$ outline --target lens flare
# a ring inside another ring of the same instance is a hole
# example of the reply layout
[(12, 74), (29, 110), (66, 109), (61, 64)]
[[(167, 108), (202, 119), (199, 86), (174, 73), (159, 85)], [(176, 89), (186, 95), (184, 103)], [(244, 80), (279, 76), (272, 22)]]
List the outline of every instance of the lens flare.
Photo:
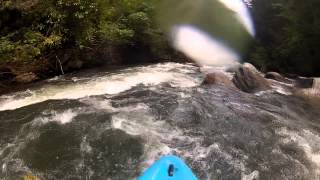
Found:
[(237, 18), (246, 28), (248, 32), (249, 32), (251, 36), (255, 36), (255, 31), (254, 26), (251, 19), (251, 16), (247, 7), (245, 3), (241, 0), (218, 0), (222, 3), (228, 8), (236, 13), (237, 14), (235, 14)]
[(216, 66), (236, 64), (240, 61), (242, 57), (247, 51), (255, 35), (255, 31), (247, 5), (241, 0), (182, 0), (178, 1), (166, 0), (162, 0), (157, 7), (157, 18), (159, 24), (170, 36), (173, 47), (182, 52), (200, 65), (212, 65)]
[(189, 57), (198, 63), (202, 65), (214, 66), (229, 65), (234, 65), (239, 58), (238, 55), (226, 46), (221, 43), (217, 40), (213, 38), (209, 35), (194, 27), (187, 25), (181, 25), (183, 26), (178, 26), (174, 28), (172, 36), (173, 40), (173, 46), (178, 50), (185, 53)]

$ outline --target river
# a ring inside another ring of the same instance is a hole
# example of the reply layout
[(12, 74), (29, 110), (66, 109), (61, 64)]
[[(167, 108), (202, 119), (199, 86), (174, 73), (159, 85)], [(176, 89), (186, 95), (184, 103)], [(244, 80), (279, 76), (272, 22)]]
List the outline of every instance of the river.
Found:
[(251, 180), (255, 179), (296, 180), (320, 180), (320, 109), (300, 98), (275, 88), (271, 91), (249, 94), (222, 86), (216, 85), (200, 86), (204, 77), (199, 68), (191, 64), (165, 63), (111, 70), (87, 71), (54, 78), (40, 83), (26, 90), (0, 96), (0, 179), (20, 179), (27, 175), (45, 179), (79, 179), (92, 180), (113, 179), (117, 180), (134, 179), (156, 159), (165, 154), (174, 154), (184, 158), (200, 179)]

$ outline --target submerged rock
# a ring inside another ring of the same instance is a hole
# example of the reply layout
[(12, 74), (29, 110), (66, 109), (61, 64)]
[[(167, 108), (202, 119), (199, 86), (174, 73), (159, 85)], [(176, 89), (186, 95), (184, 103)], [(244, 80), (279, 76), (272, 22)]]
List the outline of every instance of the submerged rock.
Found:
[(265, 78), (274, 80), (285, 83), (292, 83), (292, 81), (286, 78), (280, 74), (276, 72), (269, 72), (265, 74)]
[(19, 83), (29, 83), (39, 79), (39, 78), (35, 73), (31, 72), (27, 73), (25, 73), (18, 75), (15, 77), (15, 81)]
[(314, 79), (312, 78), (298, 77), (295, 82), (295, 87), (300, 88), (312, 88), (314, 83)]
[(212, 85), (214, 84), (219, 85), (223, 85), (229, 87), (235, 87), (235, 86), (230, 78), (225, 74), (221, 72), (213, 72), (208, 74), (207, 74), (205, 79), (202, 84), (205, 85)]
[(235, 76), (234, 74), (233, 82), (236, 86), (236, 87), (245, 92), (250, 93), (254, 93), (260, 91), (271, 89), (270, 83), (264, 78), (261, 74), (253, 65), (247, 63), (242, 66), (240, 66), (234, 70)]
[(314, 78), (313, 85), (313, 89), (312, 87), (315, 96), (316, 96), (320, 97), (320, 78)]
[(245, 63), (244, 62), (243, 67), (247, 68), (251, 71), (255, 73), (260, 74), (261, 72), (253, 65), (249, 63)]
[[(314, 99), (312, 98), (316, 97), (320, 97), (320, 78), (310, 78), (305, 82), (303, 82), (307, 84), (300, 84), (300, 86), (302, 85), (307, 85), (304, 87), (308, 87), (306, 88), (303, 87), (299, 89), (295, 92), (298, 92), (298, 95), (302, 95), (306, 97), (311, 98), (315, 101), (319, 101), (319, 99), (318, 98)], [(312, 79), (312, 84), (310, 88), (310, 85), (310, 79)]]
[(314, 78), (313, 84), (313, 88), (316, 88), (320, 90), (320, 78)]

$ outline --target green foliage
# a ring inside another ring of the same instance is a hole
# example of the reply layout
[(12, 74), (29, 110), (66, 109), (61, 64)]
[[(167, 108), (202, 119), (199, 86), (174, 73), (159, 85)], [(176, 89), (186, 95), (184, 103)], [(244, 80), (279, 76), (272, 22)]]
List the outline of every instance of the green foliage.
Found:
[(266, 70), (265, 67), (268, 63), (269, 58), (270, 59), (266, 48), (265, 48), (260, 45), (256, 45), (254, 50), (251, 54), (251, 60), (252, 58), (251, 63), (252, 63), (256, 66), (264, 71)]
[(41, 33), (37, 32), (29, 31), (27, 31), (19, 41), (12, 41), (11, 39), (14, 34), (11, 34), (7, 36), (3, 37), (0, 38), (0, 59), (1, 63), (5, 62), (26, 61), (31, 60), (35, 57), (41, 54), (41, 49), (44, 47), (43, 42), (44, 38)]
[[(255, 48), (251, 54), (251, 61), (256, 62), (261, 66), (268, 70), (278, 70), (291, 73), (306, 75), (320, 75), (319, 69), (320, 67), (320, 52), (318, 48), (320, 45), (320, 9), (315, 7), (320, 7), (320, 1), (312, 0), (301, 1), (297, 0), (286, 1), (282, 0), (259, 0), (253, 1), (253, 7), (252, 12), (254, 17), (257, 30), (257, 42), (266, 50), (262, 53), (260, 48)], [(255, 60), (260, 58), (265, 60)]]
[(50, 0), (6, 0), (0, 2), (0, 65), (13, 62), (18, 63), (30, 63), (42, 57), (51, 58), (55, 61), (55, 53), (62, 52), (66, 49), (73, 49), (72, 53), (80, 54), (84, 48), (90, 49), (107, 46), (124, 46), (141, 44), (155, 50), (154, 53), (160, 52), (164, 52), (168, 47), (162, 33), (153, 22), (153, 2), (149, 0)]
[(139, 37), (146, 35), (149, 30), (150, 32), (151, 20), (151, 12), (150, 10), (151, 4), (146, 3), (149, 1), (141, 0), (129, 0), (107, 1), (101, 0), (99, 2), (101, 9), (99, 14), (101, 20), (99, 24), (100, 29), (99, 31), (100, 37), (102, 37), (105, 41), (109, 41), (113, 43), (119, 44), (128, 43), (132, 43), (136, 41), (140, 41)]

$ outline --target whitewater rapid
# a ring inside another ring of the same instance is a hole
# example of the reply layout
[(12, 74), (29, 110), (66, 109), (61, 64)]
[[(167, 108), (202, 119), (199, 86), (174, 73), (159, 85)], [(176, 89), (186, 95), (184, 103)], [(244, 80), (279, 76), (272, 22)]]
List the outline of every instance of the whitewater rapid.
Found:
[[(210, 72), (211, 68), (205, 67), (201, 69), (191, 64), (165, 63), (136, 67), (130, 67), (112, 71), (90, 72), (58, 77), (48, 80), (26, 90), (0, 96), (0, 179), (20, 179), (27, 175), (32, 175), (44, 179), (134, 179), (147, 167), (164, 154), (174, 154), (184, 158), (200, 179), (240, 179), (244, 180), (263, 179), (305, 179), (318, 180), (320, 175), (320, 115), (318, 109), (300, 98), (294, 96), (280, 86), (274, 85), (273, 90), (253, 94), (249, 94), (219, 85), (201, 85), (205, 73)], [(226, 72), (224, 68), (214, 68), (213, 69), (225, 73), (232, 79), (232, 74)]]
[[(183, 65), (175, 63), (169, 63), (165, 64), (153, 65), (146, 67), (129, 68), (118, 74), (112, 74), (94, 75), (90, 78), (73, 78), (71, 83), (62, 84), (44, 85), (40, 88), (32, 91), (28, 90), (12, 94), (13, 95), (5, 95), (0, 97), (0, 111), (7, 110), (11, 110), (48, 100), (67, 99), (77, 99), (90, 96), (108, 94), (116, 94), (128, 90), (133, 87), (140, 84), (149, 85), (156, 85), (167, 82), (174, 86), (181, 87), (192, 87), (199, 85), (200, 81), (189, 76), (187, 73), (191, 71), (189, 68), (194, 69), (193, 65)], [(48, 80), (49, 82), (64, 81), (61, 78), (55, 78)], [(172, 69), (179, 69), (179, 72), (173, 72)], [(22, 95), (22, 99), (18, 97)]]

